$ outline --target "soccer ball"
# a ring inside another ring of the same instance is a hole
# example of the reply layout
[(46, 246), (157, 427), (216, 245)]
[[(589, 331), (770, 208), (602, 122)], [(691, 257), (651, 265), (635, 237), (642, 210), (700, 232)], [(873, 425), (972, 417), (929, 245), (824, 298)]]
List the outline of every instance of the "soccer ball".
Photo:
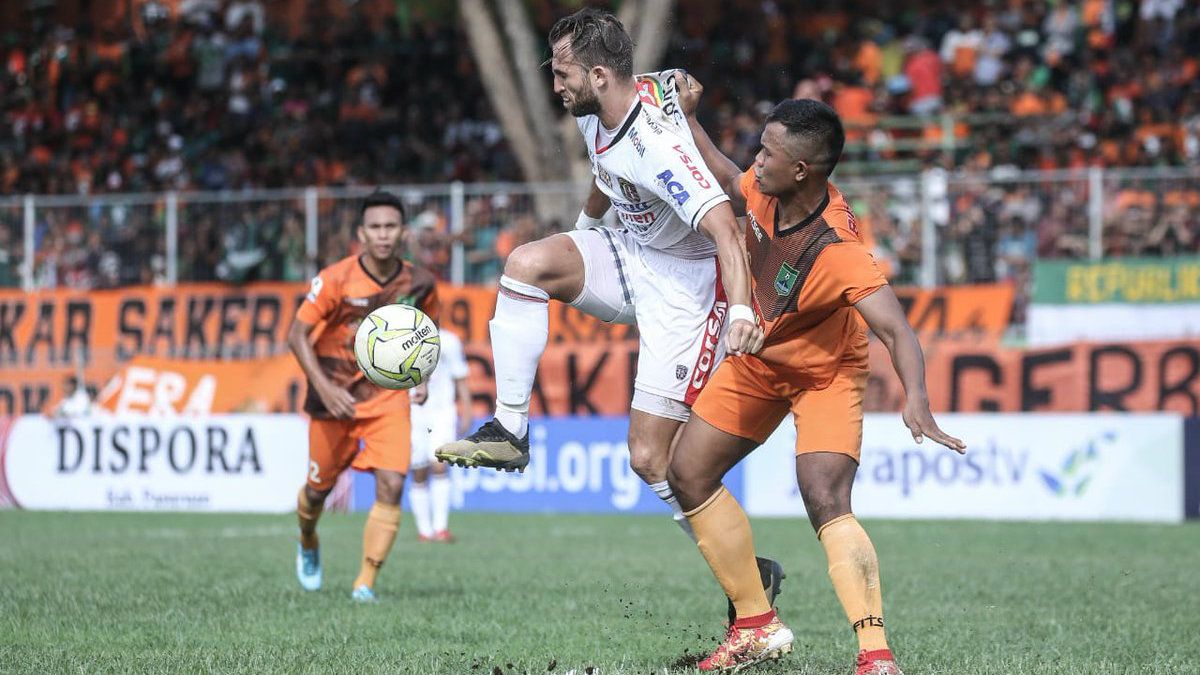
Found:
[(409, 305), (393, 304), (380, 307), (371, 312), (359, 326), (355, 337), (354, 348), (357, 364), (367, 378), (376, 385), (391, 390), (409, 389), (426, 381), (437, 365), (440, 353), (440, 335), (437, 327), (425, 313)]

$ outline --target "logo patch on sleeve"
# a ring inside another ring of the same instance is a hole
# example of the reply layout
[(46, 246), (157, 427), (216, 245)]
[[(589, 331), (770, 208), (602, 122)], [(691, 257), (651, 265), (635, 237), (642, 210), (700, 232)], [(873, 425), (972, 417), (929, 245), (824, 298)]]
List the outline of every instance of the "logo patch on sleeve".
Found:
[(788, 263), (782, 263), (774, 281), (774, 287), (778, 295), (783, 296), (789, 296), (799, 276), (798, 271)]

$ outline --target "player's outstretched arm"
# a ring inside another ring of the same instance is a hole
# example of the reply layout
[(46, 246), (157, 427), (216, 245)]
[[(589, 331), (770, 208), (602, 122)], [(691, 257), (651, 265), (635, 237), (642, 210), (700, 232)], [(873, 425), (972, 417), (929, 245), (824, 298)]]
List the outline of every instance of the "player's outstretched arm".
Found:
[(907, 396), (902, 418), (918, 444), (925, 436), (959, 453), (965, 453), (966, 446), (962, 441), (943, 432), (937, 425), (931, 414), (925, 380), (925, 367), (922, 350), (891, 287), (886, 284), (854, 305), (889, 351), (894, 367), (902, 382)]
[(742, 214), (746, 213), (746, 201), (740, 187), (740, 179), (744, 171), (718, 149), (696, 117), (696, 110), (704, 88), (694, 77), (682, 70), (676, 70), (676, 77), (680, 108), (687, 118), (695, 144), (705, 163), (730, 199), (735, 213)]
[(722, 202), (709, 210), (701, 219), (698, 225), (700, 230), (716, 243), (720, 266), (721, 280), (730, 303), (730, 328), (726, 343), (728, 352), (755, 354), (763, 347), (765, 336), (754, 315), (751, 297), (751, 275), (745, 241), (731, 208), (727, 203)]
[(316, 355), (309, 340), (309, 336), (315, 325), (296, 318), (289, 329), (287, 341), (290, 348), (315, 391), (326, 407), (336, 418), (353, 419), (355, 412), (355, 401), (350, 392), (334, 385), (319, 366)]

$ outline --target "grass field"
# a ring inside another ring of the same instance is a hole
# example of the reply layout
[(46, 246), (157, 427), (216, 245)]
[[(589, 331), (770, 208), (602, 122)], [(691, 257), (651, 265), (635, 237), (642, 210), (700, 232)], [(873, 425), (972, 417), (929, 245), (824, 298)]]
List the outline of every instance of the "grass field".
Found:
[[(418, 544), (408, 522), (380, 579), (380, 604), (354, 606), (347, 596), (357, 565), (363, 516), (331, 513), (322, 523), (327, 588), (311, 595), (301, 591), (293, 578), (293, 521), (287, 516), (39, 513), (0, 511), (0, 671), (25, 673), (557, 673), (598, 669), (600, 673), (689, 672), (696, 653), (711, 649), (722, 630), (725, 601), (698, 553), (665, 517), (461, 515), (452, 520), (461, 542), (453, 545)], [(868, 522), (880, 554), (891, 642), (908, 674), (1200, 674), (1200, 526)], [(806, 524), (793, 520), (764, 520), (755, 523), (759, 550), (779, 557), (789, 572), (778, 607), (797, 637), (795, 654), (752, 672), (811, 674), (850, 673), (855, 643), (826, 577), (823, 554)]]

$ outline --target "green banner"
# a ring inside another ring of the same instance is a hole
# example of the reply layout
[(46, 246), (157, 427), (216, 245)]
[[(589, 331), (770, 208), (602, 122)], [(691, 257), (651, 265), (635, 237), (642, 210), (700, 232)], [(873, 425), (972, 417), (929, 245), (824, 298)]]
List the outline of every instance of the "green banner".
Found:
[(1034, 268), (1034, 287), (1033, 302), (1043, 304), (1122, 304), (1200, 303), (1200, 256), (1169, 258), (1125, 258), (1101, 261), (1038, 261)]

